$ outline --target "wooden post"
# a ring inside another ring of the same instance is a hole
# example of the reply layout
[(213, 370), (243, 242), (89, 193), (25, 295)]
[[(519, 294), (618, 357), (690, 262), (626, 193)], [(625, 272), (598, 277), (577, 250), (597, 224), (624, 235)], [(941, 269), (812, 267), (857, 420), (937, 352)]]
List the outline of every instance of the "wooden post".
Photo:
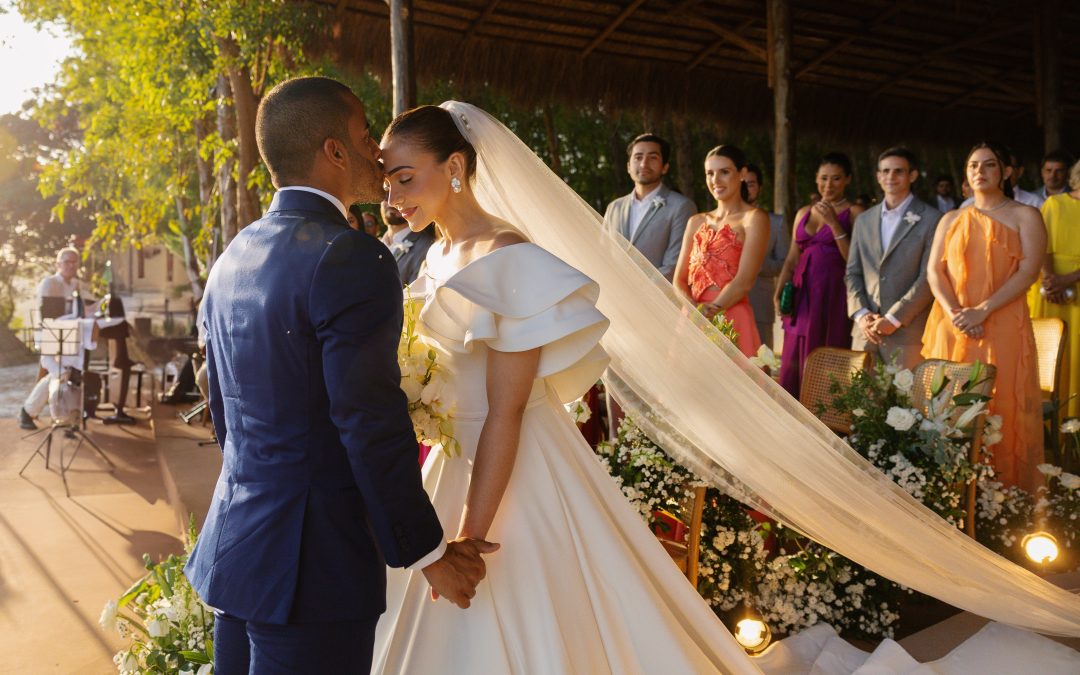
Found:
[(1063, 113), (1061, 101), (1061, 43), (1060, 39), (1061, 9), (1060, 0), (1042, 0), (1039, 5), (1038, 26), (1039, 53), (1037, 58), (1040, 100), (1041, 121), (1044, 135), (1044, 151), (1048, 152), (1062, 148), (1062, 131)]
[(413, 51), (413, 0), (389, 0), (391, 34), (393, 98), (393, 111), (395, 116), (416, 106), (416, 93)]
[(786, 0), (768, 0), (767, 10), (769, 43), (772, 47), (769, 55), (770, 77), (774, 100), (774, 162), (775, 166), (774, 181), (774, 212), (783, 215), (786, 221), (793, 220), (797, 206), (795, 188), (795, 135), (792, 121), (794, 112), (793, 80), (791, 71), (792, 31), (790, 8)]

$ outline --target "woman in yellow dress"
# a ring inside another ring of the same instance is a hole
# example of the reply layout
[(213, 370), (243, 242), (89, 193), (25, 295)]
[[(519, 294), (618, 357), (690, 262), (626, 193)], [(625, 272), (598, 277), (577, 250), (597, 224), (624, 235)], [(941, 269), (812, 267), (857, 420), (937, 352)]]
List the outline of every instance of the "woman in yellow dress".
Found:
[(983, 142), (970, 151), (965, 162), (965, 172), (976, 197), (972, 206), (947, 213), (938, 225), (928, 264), (928, 281), (936, 298), (923, 337), (923, 356), (962, 362), (978, 361), (993, 364), (997, 370), (990, 413), (1002, 416), (1002, 441), (993, 447), (993, 461), (999, 481), (1033, 491), (1042, 481), (1035, 467), (1044, 460), (1040, 394), (1034, 337), (1025, 294), (1038, 275), (1046, 245), (1046, 230), (1038, 210), (1012, 200), (1007, 193), (1009, 172), (1008, 155), (997, 147)]
[(1060, 318), (1065, 322), (1067, 343), (1065, 357), (1068, 368), (1065, 376), (1063, 396), (1075, 395), (1063, 412), (1062, 417), (1080, 417), (1080, 161), (1071, 168), (1069, 183), (1071, 191), (1052, 196), (1043, 204), (1042, 213), (1046, 225), (1048, 238), (1047, 252), (1042, 263), (1041, 282), (1033, 285), (1028, 295), (1032, 318)]

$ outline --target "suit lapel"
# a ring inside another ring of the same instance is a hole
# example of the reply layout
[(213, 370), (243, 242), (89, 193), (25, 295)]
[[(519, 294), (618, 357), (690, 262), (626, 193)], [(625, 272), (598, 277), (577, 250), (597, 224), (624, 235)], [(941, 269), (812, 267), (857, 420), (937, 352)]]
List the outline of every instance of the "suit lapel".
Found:
[(635, 243), (640, 237), (656, 213), (661, 210), (667, 201), (668, 189), (662, 185), (659, 191), (652, 197), (645, 213), (640, 223), (637, 227), (632, 238), (630, 239), (631, 243)]
[(867, 234), (871, 253), (872, 259), (881, 261), (883, 254), (883, 247), (881, 231), (882, 214), (883, 204), (879, 203), (873, 207), (873, 212), (871, 215), (871, 231)]
[[(906, 211), (902, 214), (900, 223), (881, 259), (882, 263), (896, 247), (901, 240), (917, 225), (923, 215), (923, 204), (918, 198), (914, 198), (909, 205)], [(918, 219), (909, 217), (909, 214), (914, 214)], [(880, 240), (880, 226), (879, 228), (879, 242)]]
[(629, 229), (630, 209), (633, 198), (633, 192), (617, 201), (616, 208), (616, 222), (618, 231), (624, 238), (629, 239)]

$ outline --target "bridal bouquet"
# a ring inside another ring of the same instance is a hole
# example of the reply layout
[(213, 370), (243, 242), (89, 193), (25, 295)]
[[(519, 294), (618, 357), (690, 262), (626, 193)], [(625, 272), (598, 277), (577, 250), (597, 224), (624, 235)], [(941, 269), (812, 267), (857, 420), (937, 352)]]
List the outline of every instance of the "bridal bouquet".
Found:
[(401, 387), (408, 399), (408, 408), (418, 443), (429, 446), (432, 451), (440, 451), (448, 456), (461, 455), (461, 447), (453, 432), (452, 414), (453, 409), (444, 375), (437, 362), (437, 352), (423, 341), (416, 329), (418, 305), (408, 297), (405, 306), (405, 315), (398, 350), (398, 363), (401, 374)]

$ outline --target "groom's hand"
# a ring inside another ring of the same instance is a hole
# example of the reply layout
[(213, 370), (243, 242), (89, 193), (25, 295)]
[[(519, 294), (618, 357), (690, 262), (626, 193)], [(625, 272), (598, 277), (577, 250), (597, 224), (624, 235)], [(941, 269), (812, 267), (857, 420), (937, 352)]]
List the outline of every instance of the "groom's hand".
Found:
[(481, 554), (487, 554), (498, 550), (500, 544), (492, 543), (478, 539), (460, 538), (448, 543), (447, 550), (441, 559), (429, 565), (422, 570), (430, 585), (433, 600), (442, 596), (462, 608), (468, 608), (477, 585), (486, 576), (486, 567)]

